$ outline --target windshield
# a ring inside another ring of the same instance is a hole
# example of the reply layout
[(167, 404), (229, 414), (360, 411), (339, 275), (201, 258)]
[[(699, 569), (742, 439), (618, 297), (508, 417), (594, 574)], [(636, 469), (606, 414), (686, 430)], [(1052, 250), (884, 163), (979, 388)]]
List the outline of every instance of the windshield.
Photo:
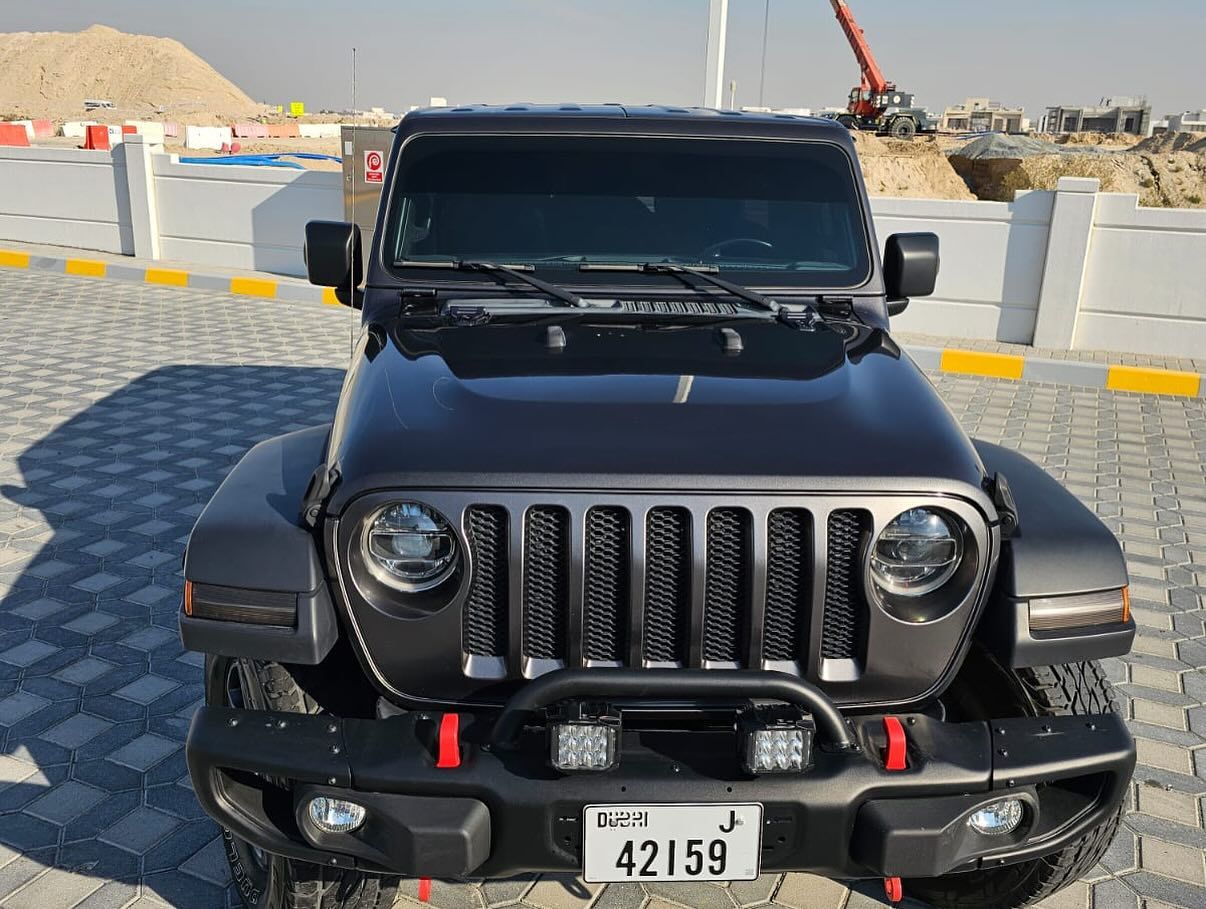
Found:
[[(737, 282), (773, 287), (855, 287), (865, 282), (869, 271), (868, 240), (851, 162), (842, 148), (824, 143), (613, 137), (442, 136), (413, 138), (405, 149), (390, 211), (386, 248), (395, 268), (405, 271), (407, 264), (488, 261), (511, 265), (531, 265), (558, 280), (589, 284), (593, 276), (578, 273), (581, 265), (657, 262), (712, 265)], [(480, 280), (478, 275), (450, 272), (446, 280)]]

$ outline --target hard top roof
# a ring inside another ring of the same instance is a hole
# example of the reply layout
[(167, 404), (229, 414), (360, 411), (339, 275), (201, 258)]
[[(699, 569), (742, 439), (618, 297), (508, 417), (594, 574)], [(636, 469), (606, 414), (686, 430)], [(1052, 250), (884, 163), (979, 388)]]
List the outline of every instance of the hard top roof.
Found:
[(663, 105), (593, 104), (522, 104), (499, 105), (480, 104), (418, 109), (407, 114), (399, 125), (399, 132), (407, 135), (428, 132), (464, 132), (479, 131), (627, 133), (638, 134), (653, 132), (660, 134), (740, 138), (823, 139), (851, 144), (848, 130), (836, 121), (787, 113), (737, 111)]

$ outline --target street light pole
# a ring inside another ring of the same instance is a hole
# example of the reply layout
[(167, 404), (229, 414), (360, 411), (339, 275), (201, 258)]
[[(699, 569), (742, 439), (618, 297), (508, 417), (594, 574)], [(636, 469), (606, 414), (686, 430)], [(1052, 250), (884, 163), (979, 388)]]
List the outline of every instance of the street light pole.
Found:
[(720, 109), (723, 105), (725, 49), (728, 11), (728, 0), (710, 0), (705, 77), (704, 105)]

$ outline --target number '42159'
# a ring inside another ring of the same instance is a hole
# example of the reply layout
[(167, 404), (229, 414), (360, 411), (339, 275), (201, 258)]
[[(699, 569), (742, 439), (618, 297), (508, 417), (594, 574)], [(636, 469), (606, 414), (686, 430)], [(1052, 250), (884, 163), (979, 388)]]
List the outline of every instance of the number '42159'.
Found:
[(672, 839), (662, 843), (654, 840), (637, 841), (626, 840), (616, 862), (616, 868), (622, 871), (629, 877), (656, 877), (660, 875), (672, 876), (681, 873), (690, 876), (698, 876), (706, 872), (712, 876), (720, 876), (725, 873), (727, 865), (727, 842), (721, 838), (708, 841), (700, 839), (688, 839), (680, 850), (680, 842)]

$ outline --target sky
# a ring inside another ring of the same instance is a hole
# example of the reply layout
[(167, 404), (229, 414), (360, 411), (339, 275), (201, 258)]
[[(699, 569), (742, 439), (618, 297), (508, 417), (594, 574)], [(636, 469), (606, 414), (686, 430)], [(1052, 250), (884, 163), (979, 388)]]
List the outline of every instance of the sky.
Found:
[[(173, 37), (185, 43), (257, 100), (273, 103), (303, 100), (309, 109), (351, 107), (351, 51), (357, 47), (357, 107), (379, 106), (398, 112), (439, 95), (454, 103), (525, 101), (618, 101), (634, 103), (702, 104), (708, 0), (203, 0), (0, 0), (0, 31), (78, 30), (98, 21), (124, 31)], [(1151, 99), (1154, 116), (1206, 107), (1206, 83), (1201, 78), (1201, 41), (1206, 32), (1206, 1), (1185, 0), (849, 0), (888, 78), (936, 112), (971, 95), (1025, 107), (1036, 120), (1048, 104), (1094, 104), (1103, 96), (1143, 95)], [(819, 107), (841, 105), (860, 74), (827, 0), (769, 0), (765, 77), (761, 65), (767, 0), (730, 0), (726, 79), (736, 81), (736, 106)]]

